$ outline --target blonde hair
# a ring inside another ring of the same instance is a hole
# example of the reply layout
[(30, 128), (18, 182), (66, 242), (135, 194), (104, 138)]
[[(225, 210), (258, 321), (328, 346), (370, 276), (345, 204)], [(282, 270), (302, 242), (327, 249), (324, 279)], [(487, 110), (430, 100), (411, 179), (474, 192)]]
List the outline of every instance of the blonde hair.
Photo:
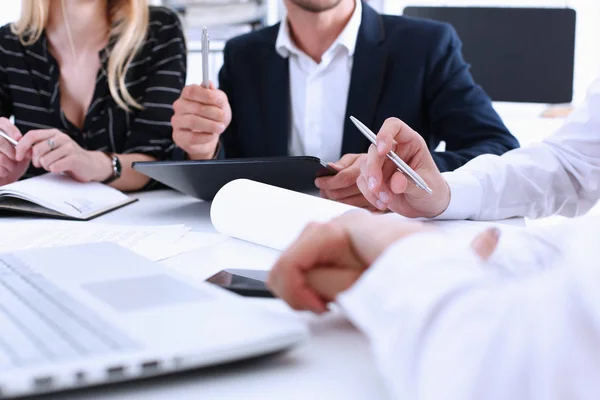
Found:
[[(132, 107), (142, 109), (141, 105), (132, 97), (126, 86), (125, 79), (126, 73), (135, 56), (144, 44), (149, 24), (149, 9), (148, 0), (107, 0), (107, 13), (110, 30), (109, 37), (114, 43), (109, 55), (107, 71), (109, 88), (111, 94), (116, 103), (123, 109), (128, 110)], [(51, 0), (22, 0), (22, 9), (20, 19), (12, 25), (12, 32), (17, 35), (23, 45), (29, 46), (38, 41), (47, 26)]]

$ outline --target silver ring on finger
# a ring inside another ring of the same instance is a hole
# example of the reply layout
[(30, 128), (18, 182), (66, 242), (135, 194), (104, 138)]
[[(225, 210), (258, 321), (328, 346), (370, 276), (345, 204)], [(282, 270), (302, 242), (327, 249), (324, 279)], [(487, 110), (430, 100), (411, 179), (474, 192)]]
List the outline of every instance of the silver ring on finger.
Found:
[(50, 151), (53, 151), (54, 150), (56, 145), (55, 141), (51, 138), (47, 140), (47, 143), (50, 149)]

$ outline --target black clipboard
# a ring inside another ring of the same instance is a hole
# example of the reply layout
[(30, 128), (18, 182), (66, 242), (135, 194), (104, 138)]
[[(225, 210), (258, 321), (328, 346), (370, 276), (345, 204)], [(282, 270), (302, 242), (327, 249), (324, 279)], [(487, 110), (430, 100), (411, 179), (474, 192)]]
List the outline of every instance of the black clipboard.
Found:
[(317, 177), (335, 175), (336, 171), (318, 158), (306, 156), (296, 157), (250, 158), (200, 161), (174, 161), (134, 162), (131, 168), (167, 186), (190, 196), (207, 201), (211, 201), (223, 186), (236, 179), (247, 179), (291, 190), (302, 192), (312, 192), (317, 190), (314, 182)]

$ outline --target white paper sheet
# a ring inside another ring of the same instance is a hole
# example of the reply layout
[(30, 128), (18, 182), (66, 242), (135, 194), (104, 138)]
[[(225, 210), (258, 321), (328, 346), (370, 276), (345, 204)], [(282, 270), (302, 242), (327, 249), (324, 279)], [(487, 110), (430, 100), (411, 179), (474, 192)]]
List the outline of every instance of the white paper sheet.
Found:
[(161, 261), (170, 258), (183, 254), (222, 243), (230, 239), (230, 238), (224, 235), (200, 232), (188, 232), (176, 241), (170, 246), (164, 248), (164, 253), (156, 255), (157, 261)]
[[(223, 234), (281, 251), (285, 250), (298, 236), (309, 222), (326, 222), (346, 212), (360, 209), (355, 207), (308, 195), (279, 188), (248, 180), (241, 179), (228, 183), (216, 195), (211, 207), (211, 219), (216, 230)], [(447, 221), (426, 221), (453, 234), (462, 235), (466, 240), (470, 240), (488, 227), (495, 226), (500, 227), (502, 231), (519, 229), (518, 227), (501, 222)], [(391, 218), (407, 219), (398, 215), (389, 214)]]
[(159, 260), (171, 256), (174, 251), (173, 246), (191, 229), (183, 225), (165, 226), (125, 226), (78, 222), (33, 221), (29, 222), (8, 223), (0, 224), (0, 252), (4, 252), (37, 248), (65, 246), (79, 244), (103, 242), (109, 242), (118, 244), (152, 260)]
[(354, 207), (309, 195), (279, 188), (245, 179), (241, 179), (230, 182), (219, 191), (212, 202), (211, 211), (211, 220), (216, 230), (223, 234), (278, 250), (284, 250), (295, 240), (309, 222), (325, 222), (348, 211), (360, 209)]

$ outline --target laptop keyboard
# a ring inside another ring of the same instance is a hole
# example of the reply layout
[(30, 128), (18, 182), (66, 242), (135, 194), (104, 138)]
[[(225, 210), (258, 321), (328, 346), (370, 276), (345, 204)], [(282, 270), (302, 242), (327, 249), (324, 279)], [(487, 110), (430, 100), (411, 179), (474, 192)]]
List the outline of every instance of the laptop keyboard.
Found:
[(116, 351), (131, 350), (139, 347), (135, 341), (99, 317), (96, 313), (73, 298), (49, 281), (12, 256), (2, 256), (0, 262), (0, 371), (10, 368), (31, 366), (37, 364), (75, 359), (103, 354)]

